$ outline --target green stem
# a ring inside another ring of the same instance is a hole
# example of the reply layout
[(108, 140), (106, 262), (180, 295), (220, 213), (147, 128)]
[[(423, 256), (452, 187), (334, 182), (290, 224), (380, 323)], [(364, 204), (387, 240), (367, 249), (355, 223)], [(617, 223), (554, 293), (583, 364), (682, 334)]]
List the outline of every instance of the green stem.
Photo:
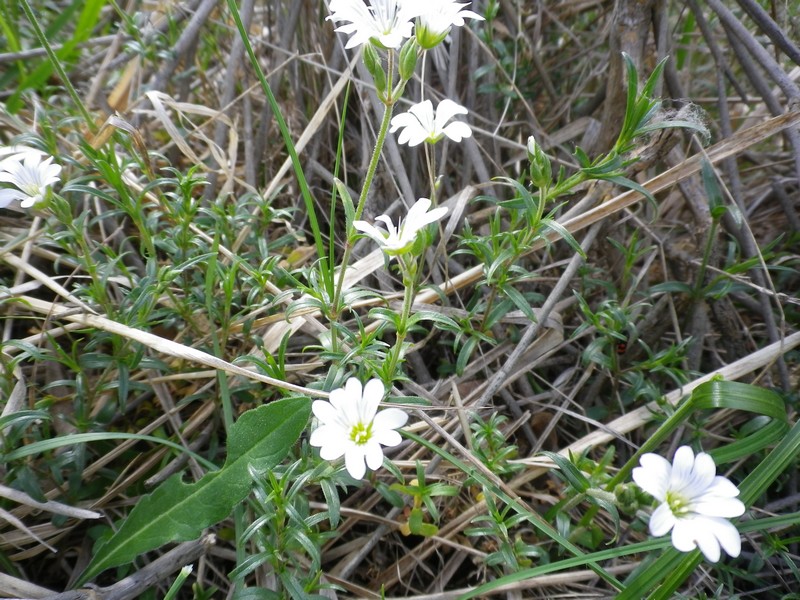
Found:
[[(235, 0), (227, 0), (227, 4), (235, 23), (245, 50), (263, 91), (269, 103), (294, 169), (297, 182), (303, 198), (314, 239), (318, 257), (323, 258), (326, 254), (316, 213), (314, 201), (292, 138), (279, 106), (250, 42)], [(323, 271), (327, 271), (327, 265), (324, 260), (321, 264)], [(326, 272), (322, 274), (327, 276)]]
[(710, 230), (707, 237), (701, 264), (698, 271), (692, 296), (695, 301), (699, 300), (702, 298), (705, 279), (705, 275), (711, 255), (716, 234), (716, 229), (719, 222), (715, 217), (712, 221)]
[[(403, 304), (401, 309), (400, 322), (397, 331), (395, 345), (390, 352), (389, 365), (385, 383), (389, 386), (394, 379), (395, 373), (402, 358), (402, 352), (403, 344), (407, 335), (407, 326), (410, 315), (413, 302), (415, 296), (417, 267), (410, 269), (406, 264), (404, 259), (401, 255), (398, 259), (403, 276), (404, 292)], [(415, 260), (412, 256), (411, 260)]]
[(89, 130), (94, 133), (97, 129), (94, 120), (78, 95), (60, 61), (50, 45), (35, 16), (27, 0), (20, 0), (20, 4), (33, 29), (38, 41), (44, 49), (47, 54), (53, 68), (58, 75), (71, 98), (80, 111), (86, 123)]
[[(393, 104), (389, 103), (385, 105), (384, 113), (372, 155), (355, 212), (354, 220), (359, 220), (363, 212), (368, 194), (377, 168), (388, 131), (393, 111)], [(340, 314), (341, 310), (339, 305), (343, 288), (345, 275), (352, 252), (354, 234), (351, 223), (349, 223), (347, 238), (341, 263), (339, 275), (332, 302), (332, 315), (334, 319)]]
[(664, 421), (652, 435), (642, 445), (609, 482), (605, 486), (606, 491), (613, 491), (615, 487), (628, 478), (630, 473), (637, 464), (642, 455), (653, 450), (676, 429), (685, 422), (689, 415), (695, 408), (693, 403), (691, 397), (675, 408), (675, 412)]
[(430, 198), (434, 206), (438, 206), (438, 200), (436, 190), (436, 168), (435, 149), (433, 145), (426, 143), (424, 144), (425, 150), (426, 164), (429, 172)]

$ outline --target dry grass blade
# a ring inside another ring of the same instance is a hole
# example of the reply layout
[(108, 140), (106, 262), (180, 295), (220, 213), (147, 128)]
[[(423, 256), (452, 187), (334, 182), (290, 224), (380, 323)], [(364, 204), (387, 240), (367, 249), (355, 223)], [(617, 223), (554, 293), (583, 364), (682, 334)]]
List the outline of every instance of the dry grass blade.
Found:
[[(720, 377), (735, 381), (758, 370), (768, 368), (780, 357), (800, 346), (800, 331), (781, 341), (761, 349), (739, 360), (696, 379), (664, 396), (664, 402), (674, 405), (700, 385), (716, 377)], [(661, 410), (655, 401), (628, 413), (606, 424), (607, 431), (596, 431), (559, 450), (562, 455), (579, 454), (589, 449), (600, 447), (612, 441), (617, 437), (631, 432), (652, 421), (653, 416)], [(527, 482), (545, 474), (548, 469), (531, 469), (513, 483)], [(530, 460), (530, 464), (541, 465), (544, 461), (540, 458)]]
[(19, 299), (26, 304), (31, 310), (54, 318), (66, 320), (119, 335), (123, 337), (140, 343), (158, 352), (240, 376), (293, 392), (316, 397), (327, 397), (328, 393), (282, 381), (238, 366), (199, 350), (138, 329), (127, 326), (98, 315), (75, 313), (73, 309), (61, 305), (23, 296)]

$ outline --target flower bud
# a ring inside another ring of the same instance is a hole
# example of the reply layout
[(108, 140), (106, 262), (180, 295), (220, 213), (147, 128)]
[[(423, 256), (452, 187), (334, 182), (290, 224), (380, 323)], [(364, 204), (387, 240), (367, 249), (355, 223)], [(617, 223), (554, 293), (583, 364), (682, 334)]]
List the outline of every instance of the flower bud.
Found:
[(410, 80), (413, 76), (417, 62), (418, 54), (418, 45), (416, 42), (415, 38), (411, 37), (403, 46), (400, 51), (398, 68), (401, 79), (404, 81)]
[(386, 74), (383, 68), (380, 55), (373, 45), (366, 43), (363, 47), (363, 60), (366, 67), (373, 78), (379, 96), (385, 96), (387, 84)]
[(528, 156), (530, 163), (530, 175), (532, 183), (539, 188), (546, 187), (550, 185), (552, 181), (552, 172), (550, 160), (532, 135), (528, 138), (527, 149)]

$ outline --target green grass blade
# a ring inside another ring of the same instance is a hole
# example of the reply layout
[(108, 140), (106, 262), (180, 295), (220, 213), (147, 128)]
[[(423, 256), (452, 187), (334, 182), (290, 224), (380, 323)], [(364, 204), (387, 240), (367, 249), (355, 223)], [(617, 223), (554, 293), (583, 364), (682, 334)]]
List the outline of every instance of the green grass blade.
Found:
[[(318, 258), (324, 258), (326, 254), (313, 199), (291, 136), (276, 99), (256, 57), (244, 26), (235, 0), (226, 0), (238, 30), (249, 59), (272, 110), (291, 160), (304, 202), (315, 242)], [(326, 261), (321, 261), (324, 276), (328, 272), (328, 266)]]
[(84, 3), (81, 14), (78, 19), (73, 37), (57, 51), (53, 50), (47, 37), (41, 27), (27, 0), (20, 0), (20, 5), (28, 18), (38, 40), (47, 53), (49, 61), (42, 64), (24, 78), (13, 95), (8, 99), (7, 106), (9, 112), (14, 112), (19, 109), (21, 93), (28, 88), (38, 88), (43, 84), (54, 70), (64, 87), (80, 112), (90, 131), (96, 131), (96, 124), (74, 88), (61, 62), (71, 58), (77, 45), (86, 40), (93, 34), (94, 28), (99, 19), (105, 0), (89, 0)]
[(212, 471), (218, 467), (200, 455), (187, 450), (184, 446), (166, 439), (154, 436), (121, 432), (97, 432), (93, 433), (72, 434), (31, 443), (2, 455), (2, 462), (6, 463), (11, 461), (64, 447), (74, 447), (79, 444), (117, 440), (138, 440), (163, 445), (176, 450), (180, 453), (186, 453)]

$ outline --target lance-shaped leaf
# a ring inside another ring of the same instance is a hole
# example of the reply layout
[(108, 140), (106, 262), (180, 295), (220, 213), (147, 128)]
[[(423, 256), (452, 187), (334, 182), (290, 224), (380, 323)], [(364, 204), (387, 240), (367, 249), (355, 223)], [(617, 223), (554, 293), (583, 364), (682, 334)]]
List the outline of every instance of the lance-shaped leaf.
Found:
[(244, 413), (230, 429), (228, 440), (228, 456), (222, 469), (207, 474), (195, 483), (187, 484), (181, 481), (181, 474), (176, 474), (138, 502), (117, 532), (99, 549), (78, 582), (80, 586), (106, 569), (133, 561), (138, 556), (169, 542), (193, 540), (200, 536), (203, 529), (219, 522), (228, 517), (234, 506), (245, 499), (252, 487), (247, 465), (253, 464), (260, 469), (270, 468), (281, 461), (298, 438), (309, 418), (311, 404), (307, 398), (293, 398), (274, 402)]

